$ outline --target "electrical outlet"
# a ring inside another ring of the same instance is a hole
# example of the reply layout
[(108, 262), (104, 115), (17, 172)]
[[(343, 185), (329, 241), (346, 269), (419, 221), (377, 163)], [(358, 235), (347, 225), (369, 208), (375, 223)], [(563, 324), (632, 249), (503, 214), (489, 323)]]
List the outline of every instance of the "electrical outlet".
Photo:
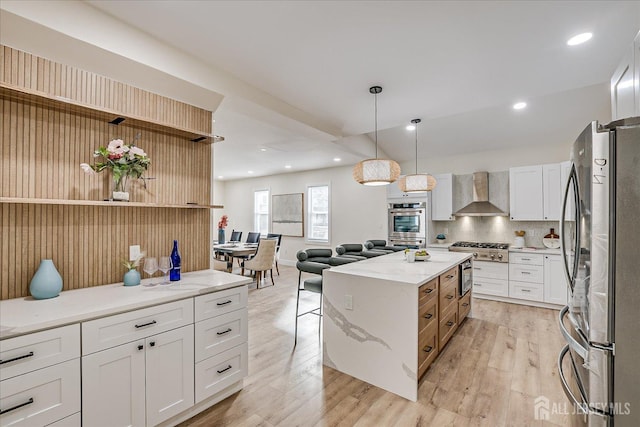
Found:
[(449, 233), (449, 231), (448, 227), (445, 227), (443, 230), (443, 234), (445, 234), (445, 235)]
[(140, 255), (141, 251), (140, 249), (140, 245), (133, 245), (129, 247), (129, 260), (132, 261), (136, 260)]
[(352, 295), (345, 295), (344, 298), (345, 309), (349, 310), (353, 310), (353, 299)]

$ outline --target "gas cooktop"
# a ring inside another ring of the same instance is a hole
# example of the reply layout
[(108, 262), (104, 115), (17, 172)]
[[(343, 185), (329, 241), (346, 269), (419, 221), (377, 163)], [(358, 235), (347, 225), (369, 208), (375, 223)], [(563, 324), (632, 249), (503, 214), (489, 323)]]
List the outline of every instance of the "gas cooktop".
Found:
[(471, 242), (459, 241), (461, 242), (456, 242), (451, 245), (453, 247), (470, 248), (491, 249), (508, 250), (509, 244), (503, 243), (495, 243), (475, 242)]

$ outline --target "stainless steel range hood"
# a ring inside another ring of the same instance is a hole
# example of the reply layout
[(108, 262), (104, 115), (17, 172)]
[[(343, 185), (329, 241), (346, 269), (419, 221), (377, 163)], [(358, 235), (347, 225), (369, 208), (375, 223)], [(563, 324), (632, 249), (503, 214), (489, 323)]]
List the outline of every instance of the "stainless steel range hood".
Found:
[(508, 214), (489, 202), (489, 185), (488, 172), (477, 172), (473, 174), (473, 202), (458, 211), (453, 215), (457, 216), (508, 216)]

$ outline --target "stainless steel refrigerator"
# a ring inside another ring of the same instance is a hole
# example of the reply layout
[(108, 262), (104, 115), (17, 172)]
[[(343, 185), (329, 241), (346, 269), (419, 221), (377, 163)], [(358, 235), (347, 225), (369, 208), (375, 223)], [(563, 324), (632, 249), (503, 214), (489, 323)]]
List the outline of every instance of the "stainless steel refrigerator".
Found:
[(573, 145), (571, 156), (571, 167), (566, 185), (561, 223), (561, 239), (565, 268), (570, 290), (569, 305), (560, 312), (560, 330), (567, 342), (560, 354), (558, 363), (561, 382), (566, 394), (573, 405), (569, 408), (573, 425), (590, 426), (640, 427), (640, 116), (613, 122), (604, 127), (593, 121), (580, 135)]

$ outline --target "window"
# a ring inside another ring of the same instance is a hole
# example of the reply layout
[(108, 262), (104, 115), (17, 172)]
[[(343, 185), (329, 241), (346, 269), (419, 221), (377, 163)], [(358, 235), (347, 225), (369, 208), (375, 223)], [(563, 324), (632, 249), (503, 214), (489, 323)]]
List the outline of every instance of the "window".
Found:
[(308, 221), (308, 240), (319, 242), (329, 242), (329, 185), (321, 185), (319, 186), (308, 186)]
[(258, 231), (262, 235), (268, 234), (269, 230), (269, 190), (259, 190), (254, 192), (254, 231)]

